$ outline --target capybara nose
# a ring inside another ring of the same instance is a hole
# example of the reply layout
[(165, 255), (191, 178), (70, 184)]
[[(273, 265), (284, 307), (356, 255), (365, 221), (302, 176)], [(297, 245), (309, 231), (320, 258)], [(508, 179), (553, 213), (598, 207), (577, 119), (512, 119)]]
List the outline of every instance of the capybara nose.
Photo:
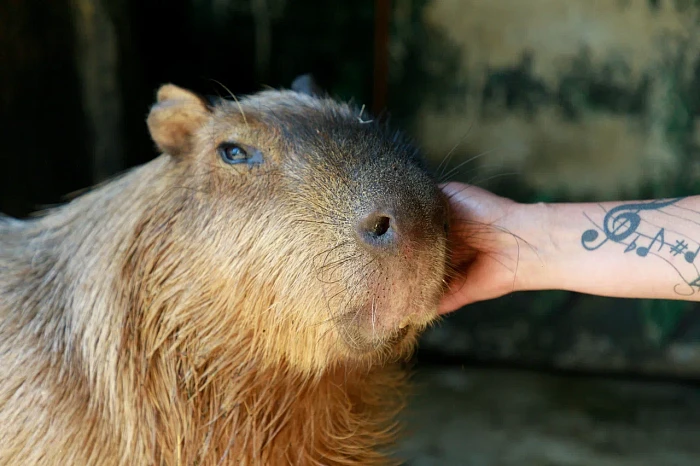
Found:
[(391, 245), (397, 241), (397, 226), (395, 217), (388, 212), (383, 210), (376, 210), (358, 219), (357, 225), (357, 232), (362, 241), (372, 248), (383, 248)]

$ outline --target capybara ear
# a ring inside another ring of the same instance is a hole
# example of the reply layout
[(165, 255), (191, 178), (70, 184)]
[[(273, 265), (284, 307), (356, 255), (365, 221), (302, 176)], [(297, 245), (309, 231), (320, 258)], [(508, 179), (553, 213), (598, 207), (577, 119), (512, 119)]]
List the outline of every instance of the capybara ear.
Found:
[(324, 93), (311, 74), (303, 74), (294, 79), (291, 85), (291, 89), (296, 92), (313, 96), (320, 96), (324, 94)]
[(206, 121), (210, 114), (211, 110), (204, 99), (196, 94), (187, 90), (171, 84), (165, 84), (157, 91), (157, 100), (151, 109), (147, 120), (147, 124), (152, 138), (162, 152), (175, 156), (189, 153), (193, 148), (193, 137), (195, 133)]

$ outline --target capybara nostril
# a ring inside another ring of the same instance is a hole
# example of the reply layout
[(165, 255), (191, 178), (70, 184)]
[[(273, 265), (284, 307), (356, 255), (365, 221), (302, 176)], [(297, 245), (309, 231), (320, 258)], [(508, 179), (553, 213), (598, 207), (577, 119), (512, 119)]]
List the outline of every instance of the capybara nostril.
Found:
[(358, 234), (364, 242), (371, 246), (379, 246), (386, 245), (394, 241), (396, 236), (396, 223), (392, 216), (383, 211), (375, 211), (359, 219), (357, 224)]

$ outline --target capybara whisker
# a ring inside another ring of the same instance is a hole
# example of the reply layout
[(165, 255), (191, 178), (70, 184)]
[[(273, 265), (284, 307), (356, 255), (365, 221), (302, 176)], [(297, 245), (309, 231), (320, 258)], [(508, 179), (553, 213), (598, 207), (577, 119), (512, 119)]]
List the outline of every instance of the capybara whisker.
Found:
[(502, 177), (509, 176), (519, 175), (519, 172), (509, 172), (505, 173), (500, 173), (483, 178), (479, 178), (478, 175), (468, 181), (468, 183), (477, 186), (484, 184), (494, 179)]
[(438, 166), (436, 170), (439, 172), (438, 179), (442, 180), (445, 179), (445, 170), (448, 168), (449, 162), (452, 156), (462, 143), (467, 139), (470, 134), (474, 124), (473, 120), (472, 122), (467, 130), (464, 135), (447, 153)]
[(495, 148), (483, 152), (476, 155), (460, 163), (444, 174), (440, 178), (440, 182), (443, 182), (451, 177), (453, 174), (458, 173), (460, 168), (480, 158), (495, 152), (499, 148)]

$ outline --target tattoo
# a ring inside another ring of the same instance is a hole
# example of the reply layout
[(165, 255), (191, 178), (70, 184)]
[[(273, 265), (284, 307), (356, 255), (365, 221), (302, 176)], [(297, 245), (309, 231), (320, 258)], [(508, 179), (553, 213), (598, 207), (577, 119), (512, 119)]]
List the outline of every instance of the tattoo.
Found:
[(661, 227), (641, 218), (644, 213), (654, 211), (696, 224), (693, 220), (663, 210), (669, 208), (675, 208), (700, 215), (700, 212), (678, 206), (678, 202), (687, 198), (677, 198), (668, 200), (658, 200), (642, 203), (630, 203), (617, 206), (606, 212), (601, 226), (584, 214), (595, 227), (585, 231), (581, 237), (581, 244), (587, 251), (593, 251), (610, 242), (626, 246), (622, 253), (634, 252), (640, 257), (654, 256), (661, 259), (674, 269), (682, 281), (674, 286), (674, 292), (679, 295), (690, 296), (700, 291), (700, 272), (694, 262), (700, 252), (700, 243), (682, 234), (664, 227)]

